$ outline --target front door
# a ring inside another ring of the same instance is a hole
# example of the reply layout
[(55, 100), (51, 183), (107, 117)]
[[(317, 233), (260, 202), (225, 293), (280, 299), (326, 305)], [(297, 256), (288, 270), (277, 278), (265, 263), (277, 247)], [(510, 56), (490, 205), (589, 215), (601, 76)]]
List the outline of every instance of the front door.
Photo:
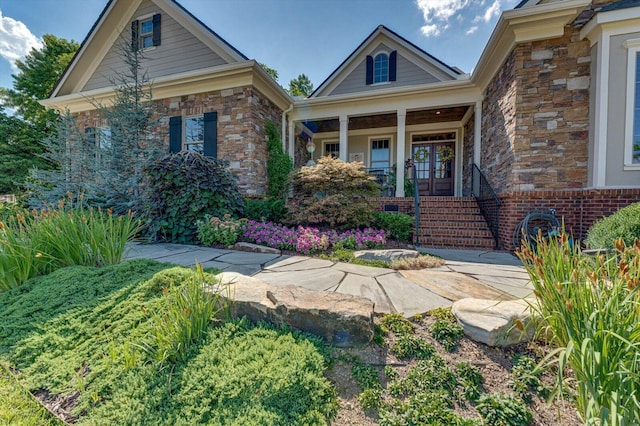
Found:
[(412, 144), (412, 156), (416, 169), (418, 190), (420, 196), (452, 196), (454, 192), (454, 171), (455, 141), (448, 142), (420, 142)]

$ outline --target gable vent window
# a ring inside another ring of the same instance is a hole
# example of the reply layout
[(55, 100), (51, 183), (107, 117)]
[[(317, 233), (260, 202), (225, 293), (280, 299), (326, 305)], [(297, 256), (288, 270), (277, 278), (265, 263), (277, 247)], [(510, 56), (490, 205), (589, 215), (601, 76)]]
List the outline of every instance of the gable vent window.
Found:
[(388, 55), (385, 53), (380, 53), (374, 56), (366, 56), (366, 83), (367, 85), (390, 82), (396, 81), (397, 56), (397, 52), (393, 51)]
[(161, 45), (161, 15), (156, 13), (153, 17), (146, 19), (136, 20), (131, 23), (131, 30), (132, 34), (131, 45), (134, 50), (141, 49), (146, 49)]
[(385, 54), (378, 54), (374, 59), (374, 77), (373, 82), (375, 83), (388, 82), (388, 64), (389, 66), (388, 56)]

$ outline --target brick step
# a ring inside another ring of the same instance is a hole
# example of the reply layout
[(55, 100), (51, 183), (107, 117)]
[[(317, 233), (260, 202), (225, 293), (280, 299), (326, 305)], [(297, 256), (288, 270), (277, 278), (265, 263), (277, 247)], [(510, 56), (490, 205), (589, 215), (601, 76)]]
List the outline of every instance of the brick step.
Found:
[(490, 239), (492, 238), (491, 234), (486, 232), (487, 231), (479, 230), (478, 231), (460, 232), (449, 231), (433, 232), (418, 233), (419, 238), (440, 238), (469, 239), (483, 238)]
[(495, 241), (492, 239), (461, 239), (439, 238), (426, 238), (424, 239), (420, 239), (420, 243), (421, 247), (443, 248), (464, 249), (470, 249), (485, 250), (489, 251), (494, 249), (495, 245)]
[(484, 221), (484, 217), (479, 214), (463, 214), (456, 212), (451, 212), (448, 214), (421, 214), (420, 217), (421, 222), (424, 221), (434, 222), (437, 221), (445, 222), (454, 221), (476, 221), (480, 222)]

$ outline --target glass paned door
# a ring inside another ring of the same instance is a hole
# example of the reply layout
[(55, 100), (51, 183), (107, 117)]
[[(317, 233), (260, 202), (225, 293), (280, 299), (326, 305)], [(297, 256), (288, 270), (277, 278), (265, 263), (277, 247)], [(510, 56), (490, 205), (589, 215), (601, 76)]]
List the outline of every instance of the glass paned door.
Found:
[(452, 196), (454, 191), (454, 170), (455, 142), (444, 142), (442, 143), (414, 143), (412, 146), (412, 155), (416, 169), (418, 188), (419, 194), (422, 196), (432, 195), (443, 196)]

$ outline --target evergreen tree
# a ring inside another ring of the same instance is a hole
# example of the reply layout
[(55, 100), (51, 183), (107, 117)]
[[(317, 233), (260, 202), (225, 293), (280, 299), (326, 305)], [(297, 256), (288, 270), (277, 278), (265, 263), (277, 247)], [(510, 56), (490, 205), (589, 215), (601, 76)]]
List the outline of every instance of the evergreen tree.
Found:
[(309, 77), (302, 73), (297, 78), (290, 80), (289, 87), (289, 93), (293, 96), (301, 96), (308, 97), (313, 91), (313, 85), (310, 80)]
[(88, 204), (112, 209), (117, 213), (140, 209), (141, 189), (144, 178), (143, 169), (164, 151), (161, 141), (154, 131), (154, 113), (151, 84), (147, 74), (143, 69), (142, 50), (132, 50), (129, 43), (121, 42), (119, 48), (121, 59), (126, 66), (126, 71), (115, 73), (110, 82), (116, 91), (109, 104), (93, 103), (105, 128), (95, 128), (91, 131), (80, 130), (75, 117), (68, 113), (60, 121), (57, 135), (46, 140), (46, 154), (42, 157), (58, 166), (56, 170), (32, 170), (29, 188), (34, 191), (32, 204), (55, 202), (67, 193), (82, 194), (84, 201)]

